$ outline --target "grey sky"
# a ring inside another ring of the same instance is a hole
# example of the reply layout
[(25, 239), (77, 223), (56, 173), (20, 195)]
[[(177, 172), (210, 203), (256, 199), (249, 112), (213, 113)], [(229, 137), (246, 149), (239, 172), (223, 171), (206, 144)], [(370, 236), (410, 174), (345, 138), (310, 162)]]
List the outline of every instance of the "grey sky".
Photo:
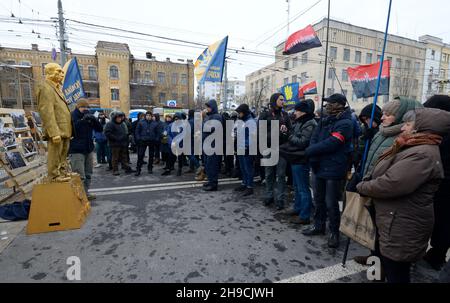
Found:
[[(275, 45), (287, 37), (286, 27), (262, 44), (258, 45), (277, 29), (287, 24), (287, 7), (286, 0), (229, 0), (225, 1), (211, 0), (150, 0), (146, 1), (130, 0), (125, 1), (111, 0), (62, 0), (66, 18), (123, 28), (158, 35), (210, 44), (229, 34), (229, 46), (272, 54)], [(428, 34), (443, 38), (445, 42), (450, 43), (450, 23), (447, 18), (450, 7), (450, 0), (393, 0), (390, 33), (416, 39), (421, 35)], [(137, 36), (140, 40), (110, 36), (110, 34), (129, 36), (129, 34), (88, 28), (69, 21), (69, 46), (74, 52), (93, 53), (96, 40), (103, 40), (129, 43), (134, 57), (143, 58), (146, 51), (150, 51), (160, 60), (170, 57), (174, 61), (179, 58), (195, 60), (202, 50), (198, 48), (184, 47), (153, 42), (158, 39)], [(357, 25), (384, 31), (388, 5), (388, 0), (331, 0), (331, 18)], [(38, 43), (42, 49), (59, 48), (54, 28), (27, 24), (5, 23), (2, 17), (0, 24), (0, 43), (5, 46), (24, 47), (29, 48), (31, 43)], [(21, 6), (18, 0), (0, 0), (0, 16), (9, 17), (12, 10), (16, 17), (37, 18), (46, 19), (57, 16), (57, 0), (21, 0)], [(229, 78), (245, 79), (245, 75), (270, 63), (273, 59), (229, 53), (232, 59), (229, 69)], [(290, 33), (321, 20), (326, 14), (327, 0), (321, 2), (290, 25)], [(291, 18), (313, 5), (319, 0), (291, 0)], [(41, 32), (41, 40), (30, 31)], [(90, 30), (98, 33), (87, 33), (79, 30)], [(106, 33), (101, 36), (98, 32)]]

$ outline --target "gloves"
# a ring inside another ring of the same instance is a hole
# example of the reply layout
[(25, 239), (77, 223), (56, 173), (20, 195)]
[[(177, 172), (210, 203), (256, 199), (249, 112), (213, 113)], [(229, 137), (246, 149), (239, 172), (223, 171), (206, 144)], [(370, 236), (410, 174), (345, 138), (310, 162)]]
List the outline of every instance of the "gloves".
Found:
[(356, 186), (360, 183), (362, 179), (361, 175), (357, 172), (355, 172), (352, 177), (350, 181), (348, 182), (346, 187), (346, 191), (351, 192), (358, 192)]

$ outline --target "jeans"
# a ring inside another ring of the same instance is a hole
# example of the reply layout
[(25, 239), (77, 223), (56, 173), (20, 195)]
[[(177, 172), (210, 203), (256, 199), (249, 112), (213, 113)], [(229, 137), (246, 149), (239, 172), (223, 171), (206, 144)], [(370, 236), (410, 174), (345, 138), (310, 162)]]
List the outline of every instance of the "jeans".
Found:
[(85, 192), (87, 193), (90, 187), (91, 181), (91, 177), (93, 173), (93, 152), (88, 154), (69, 154), (69, 158), (72, 169), (72, 171), (78, 173), (84, 185)]
[(144, 142), (139, 142), (137, 146), (138, 157), (137, 166), (137, 170), (141, 170), (142, 165), (143, 165), (145, 153), (148, 146), (149, 151), (148, 168), (150, 171), (153, 167), (154, 147), (154, 142), (148, 141), (142, 141)]
[(218, 177), (220, 169), (220, 157), (222, 156), (214, 155), (209, 156), (205, 155), (205, 170), (208, 180), (208, 184), (213, 186), (217, 186), (218, 184)]
[(254, 171), (254, 167), (253, 165), (254, 161), (254, 157), (250, 155), (246, 156), (238, 155), (240, 168), (242, 173), (242, 185), (246, 186), (248, 188), (253, 188)]
[(339, 234), (340, 219), (339, 200), (341, 188), (341, 180), (322, 179), (316, 176), (315, 181), (314, 193), (316, 210), (314, 217), (315, 225), (317, 229), (325, 230), (326, 225), (327, 217), (329, 218), (329, 226), (331, 233), (335, 234)]
[(96, 142), (96, 151), (97, 163), (100, 164), (102, 163), (106, 163), (107, 159), (109, 159), (107, 150), (108, 148), (106, 140), (105, 142)]
[(411, 262), (400, 262), (392, 260), (381, 255), (381, 264), (384, 270), (386, 278), (388, 283), (410, 283), (410, 274)]
[[(269, 199), (275, 198), (275, 203), (276, 201), (277, 206), (284, 207), (285, 198), (286, 176), (286, 171), (287, 163), (284, 158), (280, 157), (277, 166), (269, 166), (265, 168), (266, 192), (266, 198)], [(276, 195), (274, 194), (274, 187), (276, 183)]]
[(156, 160), (160, 160), (161, 158), (161, 151), (160, 153), (161, 147), (161, 143), (158, 141), (157, 140), (154, 144), (154, 159)]
[(300, 219), (305, 220), (310, 220), (311, 215), (312, 199), (310, 188), (309, 175), (310, 169), (308, 165), (292, 165), (292, 173), (293, 181), (295, 192), (295, 200), (294, 209), (299, 215)]

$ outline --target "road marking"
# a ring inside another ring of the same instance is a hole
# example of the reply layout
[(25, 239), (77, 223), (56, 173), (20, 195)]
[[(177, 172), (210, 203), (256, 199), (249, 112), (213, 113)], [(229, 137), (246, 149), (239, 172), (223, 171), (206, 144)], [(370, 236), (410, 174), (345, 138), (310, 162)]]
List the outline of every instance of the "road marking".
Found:
[(363, 266), (357, 263), (353, 260), (347, 262), (344, 268), (341, 263), (321, 269), (283, 280), (276, 283), (327, 283), (332, 282), (344, 277), (349, 276), (360, 273), (366, 271), (368, 267)]
[[(95, 193), (111, 191), (126, 190), (141, 189), (145, 188), (145, 189), (149, 188), (160, 187), (169, 186), (173, 186), (193, 184), (202, 184), (205, 182), (203, 181), (185, 181), (183, 182), (173, 182), (169, 183), (151, 184), (138, 185), (134, 186), (116, 187), (105, 188), (91, 189), (90, 188), (89, 193)], [(220, 179), (219, 182), (238, 181), (238, 179), (236, 178), (229, 178), (225, 179)]]
[[(203, 182), (194, 183), (182, 185), (175, 184), (174, 186), (169, 186), (166, 184), (156, 184), (152, 186), (149, 185), (144, 187), (140, 186), (139, 188), (124, 189), (122, 188), (100, 189), (96, 191), (89, 191), (89, 193), (94, 193), (98, 196), (105, 196), (125, 194), (135, 193), (148, 192), (159, 191), (179, 189), (197, 188), (203, 186)], [(240, 184), (241, 182), (239, 179), (234, 181), (219, 181), (219, 185), (223, 185)]]

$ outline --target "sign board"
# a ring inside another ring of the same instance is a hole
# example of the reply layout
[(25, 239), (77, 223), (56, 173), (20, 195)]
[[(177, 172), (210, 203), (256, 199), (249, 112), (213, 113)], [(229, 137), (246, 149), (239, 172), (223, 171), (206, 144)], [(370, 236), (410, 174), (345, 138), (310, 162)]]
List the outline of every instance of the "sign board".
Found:
[(168, 100), (167, 102), (167, 106), (170, 107), (177, 107), (177, 101), (175, 100)]

